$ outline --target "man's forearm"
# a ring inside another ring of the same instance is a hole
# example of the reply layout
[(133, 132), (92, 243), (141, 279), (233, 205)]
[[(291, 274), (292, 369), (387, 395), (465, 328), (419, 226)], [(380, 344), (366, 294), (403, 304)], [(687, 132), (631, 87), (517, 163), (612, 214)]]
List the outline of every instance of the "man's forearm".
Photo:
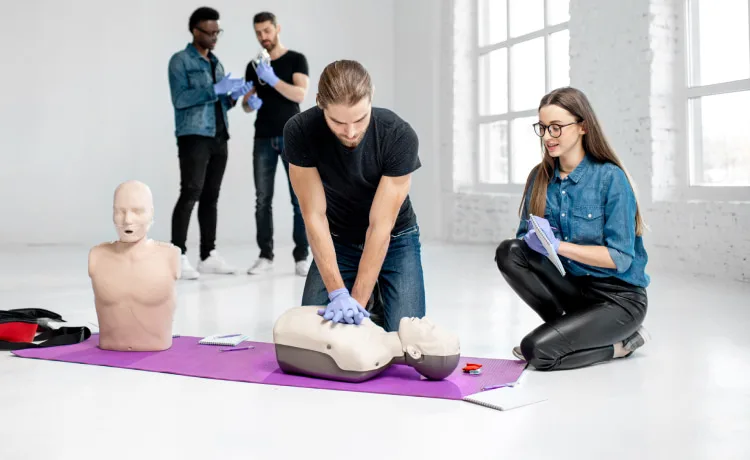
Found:
[(326, 288), (329, 293), (341, 288), (345, 286), (338, 267), (335, 250), (331, 236), (327, 219), (325, 215), (320, 215), (304, 216), (309, 243), (316, 265)]
[(363, 252), (358, 269), (357, 276), (352, 291), (352, 297), (359, 302), (361, 306), (365, 307), (371, 296), (390, 243), (390, 235), (392, 227), (385, 225), (371, 225), (367, 231), (365, 243)]
[(280, 79), (274, 87), (278, 92), (286, 98), (294, 102), (300, 103), (303, 102), (306, 92), (304, 88), (287, 83)]

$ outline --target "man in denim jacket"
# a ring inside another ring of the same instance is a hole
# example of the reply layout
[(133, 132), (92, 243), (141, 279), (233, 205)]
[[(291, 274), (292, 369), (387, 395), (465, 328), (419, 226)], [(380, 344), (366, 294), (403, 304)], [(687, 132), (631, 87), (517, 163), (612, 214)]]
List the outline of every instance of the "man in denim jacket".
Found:
[[(175, 120), (180, 170), (180, 193), (172, 217), (172, 243), (182, 250), (182, 279), (197, 279), (200, 273), (218, 273), (231, 274), (237, 272), (217, 252), (215, 248), (218, 197), (228, 158), (227, 142), (229, 138), (227, 111), (235, 106), (237, 99), (245, 95), (252, 87), (252, 82), (245, 83), (242, 78), (232, 79), (231, 74), (225, 75), (223, 66), (212, 52), (222, 31), (219, 27), (219, 13), (213, 9), (202, 6), (192, 14), (189, 21), (189, 29), (193, 36), (193, 42), (187, 45), (185, 49), (174, 54), (169, 61), (169, 82)], [(197, 270), (192, 267), (187, 257), (186, 241), (192, 210), (198, 201), (198, 218), (200, 229), (200, 255)]]

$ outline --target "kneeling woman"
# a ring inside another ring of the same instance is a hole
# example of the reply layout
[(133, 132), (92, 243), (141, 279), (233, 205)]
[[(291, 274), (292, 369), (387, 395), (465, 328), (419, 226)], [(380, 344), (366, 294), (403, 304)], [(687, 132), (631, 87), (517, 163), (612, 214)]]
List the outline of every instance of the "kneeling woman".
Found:
[[(502, 242), (495, 253), (498, 268), (511, 287), (545, 322), (527, 335), (513, 353), (520, 359), (525, 359), (538, 370), (557, 370), (577, 368), (629, 355), (648, 340), (648, 334), (641, 325), (646, 314), (649, 277), (645, 272), (647, 257), (642, 240), (643, 224), (635, 194), (628, 175), (617, 156), (606, 140), (591, 106), (583, 93), (573, 88), (560, 88), (546, 95), (539, 105), (539, 122), (534, 125), (535, 133), (542, 138), (543, 161), (532, 170), (527, 181), (520, 209), (521, 219), (516, 238)], [(566, 269), (563, 277), (550, 260), (530, 222), (530, 217), (536, 220)]]

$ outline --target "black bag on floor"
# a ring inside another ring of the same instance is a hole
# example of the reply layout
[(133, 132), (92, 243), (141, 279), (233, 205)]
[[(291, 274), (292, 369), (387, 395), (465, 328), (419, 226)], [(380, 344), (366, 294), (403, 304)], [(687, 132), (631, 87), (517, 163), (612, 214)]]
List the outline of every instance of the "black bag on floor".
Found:
[(25, 309), (0, 310), (0, 350), (17, 350), (29, 348), (40, 348), (76, 344), (86, 340), (92, 335), (88, 327), (67, 327), (53, 328), (48, 325), (52, 322), (66, 322), (59, 314), (44, 309), (34, 308)]

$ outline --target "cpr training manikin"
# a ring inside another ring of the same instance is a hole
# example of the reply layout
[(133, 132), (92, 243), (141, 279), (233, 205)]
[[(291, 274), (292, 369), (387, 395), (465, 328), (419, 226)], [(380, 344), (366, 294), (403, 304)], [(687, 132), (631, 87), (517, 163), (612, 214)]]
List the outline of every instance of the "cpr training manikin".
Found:
[(114, 194), (113, 219), (118, 237), (118, 241), (102, 243), (90, 249), (88, 260), (88, 272), (91, 280), (99, 326), (99, 347), (106, 350), (125, 351), (162, 351), (171, 348), (173, 318), (176, 305), (176, 282), (180, 276), (180, 250), (173, 244), (150, 240), (147, 235), (153, 222), (154, 210), (152, 193), (148, 186), (138, 181), (127, 181), (117, 187)]
[(302, 306), (289, 309), (278, 318), (274, 326), (273, 335), (277, 361), (282, 371), (325, 379), (349, 382), (362, 382), (373, 378), (393, 364), (404, 364), (412, 367), (423, 376), (432, 380), (444, 379), (452, 373), (458, 365), (460, 356), (460, 344), (457, 336), (435, 325), (427, 318), (402, 318), (397, 332), (388, 332), (365, 317), (359, 325), (327, 320), (319, 314), (319, 306)]

